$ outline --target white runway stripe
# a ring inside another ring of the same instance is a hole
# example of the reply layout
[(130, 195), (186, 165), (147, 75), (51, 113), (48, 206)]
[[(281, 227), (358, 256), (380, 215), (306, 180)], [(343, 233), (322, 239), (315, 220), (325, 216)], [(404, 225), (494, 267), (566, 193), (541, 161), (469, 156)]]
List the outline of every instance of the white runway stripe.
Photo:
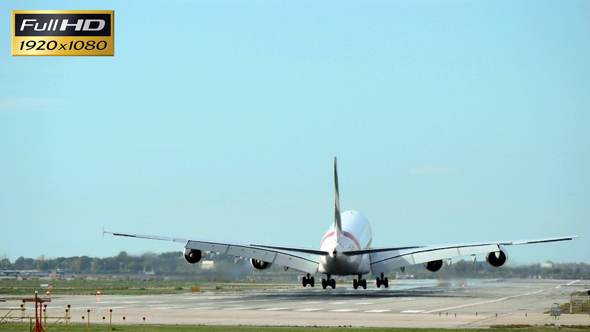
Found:
[(323, 309), (321, 308), (307, 308), (305, 309), (301, 309), (295, 310), (293, 311), (301, 312), (305, 312), (318, 311)]
[(284, 310), (288, 310), (291, 308), (267, 308), (263, 309), (259, 309), (257, 310), (264, 311), (277, 311)]
[(347, 312), (358, 311), (358, 309), (337, 309), (333, 310), (329, 310), (332, 312)]
[(484, 304), (498, 302), (503, 301), (509, 299), (525, 296), (538, 293), (545, 291), (543, 288), (542, 290), (511, 296), (505, 297), (498, 299), (486, 301), (475, 303), (471, 303), (457, 306), (438, 309), (434, 310), (426, 311), (423, 313), (431, 313), (439, 311), (444, 311), (459, 308), (474, 306)]
[(378, 313), (389, 312), (392, 310), (380, 310), (376, 309), (378, 310), (373, 310), (363, 311), (366, 313)]

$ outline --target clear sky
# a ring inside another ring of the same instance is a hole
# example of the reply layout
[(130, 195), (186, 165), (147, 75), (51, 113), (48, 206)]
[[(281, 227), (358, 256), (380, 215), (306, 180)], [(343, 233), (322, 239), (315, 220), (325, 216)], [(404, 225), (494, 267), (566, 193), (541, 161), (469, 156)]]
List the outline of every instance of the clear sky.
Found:
[[(131, 254), (183, 250), (182, 244), (104, 236), (101, 229), (244, 242), (317, 247), (333, 219), (332, 158), (338, 155), (341, 209), (362, 211), (371, 222), (375, 247), (539, 238), (581, 233), (581, 241), (508, 248), (512, 262), (589, 261), (590, 251), (590, 1), (246, 1), (1, 1), (0, 64), (0, 253), (14, 261), (17, 257), (110, 256), (124, 250)], [(115, 57), (14, 57), (10, 56), (11, 10), (115, 9)]]

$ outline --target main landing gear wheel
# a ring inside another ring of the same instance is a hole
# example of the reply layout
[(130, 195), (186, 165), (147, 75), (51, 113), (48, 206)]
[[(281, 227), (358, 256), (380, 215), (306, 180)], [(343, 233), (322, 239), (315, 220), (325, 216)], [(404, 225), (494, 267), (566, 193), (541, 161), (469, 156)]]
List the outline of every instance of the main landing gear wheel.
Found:
[(307, 286), (308, 283), (311, 287), (314, 287), (315, 283), (314, 277), (312, 275), (310, 278), (310, 274), (307, 274), (307, 278), (306, 276), (303, 276), (302, 281), (303, 288)]
[(365, 279), (362, 279), (362, 275), (359, 275), (357, 279), (353, 279), (353, 285), (354, 289), (357, 289), (359, 286), (365, 289), (367, 288), (367, 284)]
[(331, 278), (332, 277), (328, 274), (326, 279), (322, 279), (322, 286), (325, 290), (328, 287), (332, 287), (332, 289), (334, 289), (336, 288), (336, 284), (335, 279)]
[(385, 288), (388, 288), (388, 279), (386, 276), (384, 279), (383, 272), (380, 277), (376, 278), (376, 284), (379, 289), (381, 285), (384, 285)]

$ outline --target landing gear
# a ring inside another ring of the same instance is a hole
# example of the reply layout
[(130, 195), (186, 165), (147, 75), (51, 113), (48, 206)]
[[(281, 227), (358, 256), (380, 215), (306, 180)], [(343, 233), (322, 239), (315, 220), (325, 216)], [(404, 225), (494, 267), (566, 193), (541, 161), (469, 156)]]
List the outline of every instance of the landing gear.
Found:
[(381, 285), (384, 285), (385, 288), (388, 288), (388, 278), (383, 276), (383, 273), (381, 273), (381, 276), (376, 279), (376, 285), (379, 289)]
[(367, 288), (367, 284), (365, 279), (362, 279), (362, 275), (358, 275), (358, 279), (353, 279), (353, 285), (354, 289), (357, 289), (359, 286), (365, 289)]
[(335, 289), (336, 288), (336, 284), (335, 279), (331, 278), (331, 276), (329, 275), (327, 275), (327, 279), (322, 279), (321, 284), (322, 282), (322, 288), (325, 289), (329, 286), (333, 288), (331, 289)]
[(307, 277), (305, 275), (302, 279), (302, 283), (303, 287), (306, 287), (308, 283), (311, 287), (314, 287), (315, 283), (314, 277), (312, 275), (311, 277), (309, 273), (308, 272)]

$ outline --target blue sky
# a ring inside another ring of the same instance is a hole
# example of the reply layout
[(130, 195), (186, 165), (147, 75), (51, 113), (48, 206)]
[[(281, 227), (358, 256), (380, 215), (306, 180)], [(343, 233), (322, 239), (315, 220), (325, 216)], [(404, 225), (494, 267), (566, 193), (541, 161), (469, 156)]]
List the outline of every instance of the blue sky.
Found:
[[(373, 246), (416, 245), (523, 239), (578, 234), (583, 238), (572, 242), (509, 248), (513, 262), (587, 261), (590, 256), (590, 89), (590, 3), (586, 1), (185, 1), (166, 2), (144, 1), (53, 1), (0, 2), (5, 39), (0, 48), (0, 254), (10, 257), (111, 256), (122, 250), (132, 253), (183, 250), (180, 244), (101, 236), (103, 224), (108, 230), (222, 240), (317, 247), (333, 218), (332, 158), (339, 156), (341, 209), (362, 211), (373, 225)], [(40, 10), (115, 9), (115, 57), (10, 57), (11, 10)]]

